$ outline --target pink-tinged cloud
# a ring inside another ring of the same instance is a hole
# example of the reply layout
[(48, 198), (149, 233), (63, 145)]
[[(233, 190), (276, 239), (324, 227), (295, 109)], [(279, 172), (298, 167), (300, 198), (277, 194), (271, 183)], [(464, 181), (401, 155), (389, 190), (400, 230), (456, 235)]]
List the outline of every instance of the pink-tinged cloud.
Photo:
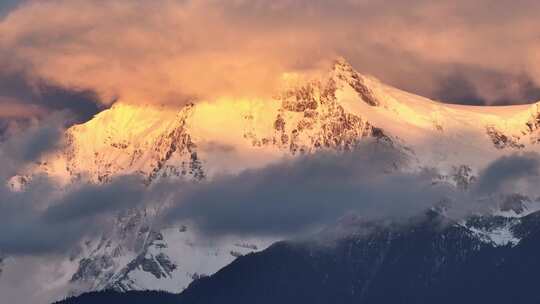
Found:
[(0, 54), (37, 75), (68, 87), (95, 89), (107, 102), (118, 98), (132, 102), (180, 102), (201, 98), (211, 99), (221, 95), (248, 96), (270, 95), (280, 83), (282, 73), (289, 71), (312, 71), (339, 55), (346, 57), (360, 71), (374, 75), (391, 84), (426, 95), (444, 98), (446, 90), (464, 89), (453, 83), (441, 90), (441, 84), (455, 77), (464, 79), (473, 90), (474, 97), (491, 102), (501, 100), (522, 101), (536, 95), (540, 82), (540, 29), (536, 14), (540, 9), (540, 1), (522, 0), (509, 2), (485, 0), (427, 1), (310, 0), (242, 1), (185, 0), (181, 1), (166, 0), (146, 1), (53, 0), (49, 1), (30, 1), (9, 14), (0, 24)]

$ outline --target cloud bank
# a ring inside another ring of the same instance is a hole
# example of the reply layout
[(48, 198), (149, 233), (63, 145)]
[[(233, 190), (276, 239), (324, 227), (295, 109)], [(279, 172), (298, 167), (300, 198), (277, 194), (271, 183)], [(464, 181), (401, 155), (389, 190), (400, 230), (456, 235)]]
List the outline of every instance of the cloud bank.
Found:
[(453, 190), (447, 186), (433, 186), (431, 182), (436, 176), (436, 172), (428, 171), (416, 173), (404, 173), (395, 168), (405, 166), (406, 160), (403, 154), (392, 148), (372, 142), (360, 146), (358, 150), (351, 153), (321, 153), (271, 165), (261, 170), (249, 170), (234, 176), (222, 177), (204, 184), (193, 186), (176, 198), (172, 206), (164, 212), (165, 221), (185, 220), (194, 222), (205, 235), (263, 235), (288, 236), (307, 232), (330, 224), (348, 213), (360, 214), (367, 219), (388, 218), (400, 219), (410, 217), (426, 210), (442, 199), (452, 194)]
[(77, 122), (87, 121), (89, 119), (100, 110), (99, 99), (95, 93), (89, 90), (77, 89), (73, 88), (69, 89), (61, 86), (50, 83), (42, 79), (35, 79), (35, 77), (21, 72), (12, 72), (4, 70), (0, 70), (0, 119), (13, 118), (18, 118), (41, 117), (56, 111), (68, 111), (72, 113)]
[[(3, 253), (16, 256), (65, 255), (83, 239), (104, 233), (117, 215), (134, 208), (146, 208), (159, 211), (159, 216), (153, 221), (156, 229), (187, 222), (197, 229), (203, 237), (242, 236), (261, 236), (288, 237), (306, 234), (334, 224), (341, 218), (353, 214), (368, 220), (399, 220), (411, 218), (443, 202), (451, 202), (451, 216), (461, 217), (476, 212), (489, 210), (498, 200), (485, 200), (486, 195), (512, 193), (521, 185), (525, 194), (536, 195), (540, 155), (529, 153), (506, 156), (494, 161), (481, 172), (471, 191), (464, 192), (445, 183), (434, 183), (438, 178), (438, 172), (431, 170), (408, 172), (401, 170), (407, 163), (407, 158), (398, 151), (385, 145), (367, 142), (352, 152), (323, 152), (277, 163), (261, 169), (249, 170), (233, 175), (225, 175), (212, 180), (198, 183), (162, 181), (146, 188), (141, 180), (130, 176), (119, 177), (111, 183), (100, 185), (78, 184), (62, 189), (45, 177), (35, 177), (23, 192), (14, 192), (4, 186), (0, 189), (0, 221), (3, 227), (0, 232), (0, 248)], [(19, 145), (21, 150), (40, 145)]]
[(49, 179), (37, 178), (22, 192), (13, 192), (4, 188), (0, 194), (0, 218), (3, 228), (0, 232), (0, 244), (1, 252), (9, 256), (27, 255), (34, 256), (53, 254), (66, 255), (85, 237), (96, 237), (105, 232), (117, 212), (140, 207), (144, 197), (142, 183), (131, 179), (122, 179), (103, 186), (83, 185), (70, 189), (59, 190)]
[(536, 190), (537, 186), (540, 181), (540, 155), (535, 152), (522, 153), (504, 156), (492, 162), (480, 172), (480, 178), (474, 187), (474, 191), (481, 194), (494, 194), (508, 192), (518, 192), (529, 193), (532, 189)]
[(35, 76), (68, 88), (89, 89), (98, 93), (104, 103), (109, 103), (119, 98), (131, 102), (185, 103), (194, 99), (211, 99), (220, 95), (269, 96), (281, 82), (281, 73), (293, 71), (308, 72), (325, 65), (336, 56), (343, 55), (360, 71), (374, 75), (398, 87), (451, 102), (478, 104), (524, 103), (540, 99), (540, 33), (536, 13), (540, 8), (539, 1), (527, 0), (510, 2), (485, 0), (475, 1), (388, 1), (346, 0), (337, 1), (309, 0), (248, 1), (178, 0), (134, 1), (66, 0), (30, 1), (23, 2), (0, 21), (0, 58), (8, 58), (9, 62), (0, 62), (3, 69), (24, 70)]
[(68, 112), (56, 112), (41, 120), (32, 120), (26, 128), (7, 128), (4, 132), (5, 140), (0, 140), (0, 166), (3, 170), (0, 170), (0, 180), (3, 181), (17, 174), (21, 168), (27, 164), (38, 160), (45, 153), (54, 151), (64, 146), (65, 123), (73, 119)]

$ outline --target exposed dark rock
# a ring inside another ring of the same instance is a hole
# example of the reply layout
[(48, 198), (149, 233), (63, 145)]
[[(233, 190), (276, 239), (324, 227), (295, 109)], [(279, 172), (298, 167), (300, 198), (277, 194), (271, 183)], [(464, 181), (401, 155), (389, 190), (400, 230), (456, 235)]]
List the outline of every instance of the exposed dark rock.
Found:
[(486, 129), (487, 134), (490, 138), (497, 149), (513, 148), (514, 149), (523, 149), (524, 145), (519, 142), (520, 138), (515, 136), (508, 136), (498, 130), (493, 126), (487, 126)]
[(528, 129), (528, 131), (532, 133), (540, 128), (540, 113), (536, 113), (532, 115), (531, 115), (530, 119), (526, 122), (526, 125)]
[(230, 254), (234, 257), (236, 258), (242, 256), (242, 253), (232, 250), (234, 251), (230, 251)]
[(208, 277), (208, 275), (204, 274), (194, 273), (191, 277), (193, 281), (201, 279)]
[(379, 102), (377, 98), (370, 88), (366, 85), (364, 80), (362, 76), (357, 73), (346, 61), (342, 60), (337, 60), (334, 65), (334, 69), (337, 73), (337, 77), (343, 81), (347, 82), (358, 94), (361, 99), (365, 102), (371, 106), (379, 106)]
[(523, 135), (530, 135), (530, 140), (531, 144), (536, 144), (540, 143), (540, 138), (538, 130), (540, 129), (540, 112), (538, 112), (538, 108), (537, 107), (537, 112), (531, 115), (529, 119), (526, 123), (526, 129), (523, 133)]
[(112, 257), (105, 255), (89, 258), (84, 258), (79, 261), (79, 266), (77, 271), (73, 275), (70, 282), (87, 281), (97, 277), (105, 270), (113, 266)]
[[(337, 100), (335, 95), (337, 88), (334, 80), (330, 79), (326, 83), (312, 82), (284, 93), (277, 100), (282, 103), (274, 122), (274, 134), (268, 137), (259, 138), (254, 132), (246, 131), (244, 137), (252, 140), (253, 146), (275, 145), (288, 150), (293, 154), (302, 153), (307, 153), (324, 148), (330, 148), (338, 150), (352, 150), (362, 138), (373, 137), (391, 143), (391, 139), (380, 129), (375, 128), (359, 116), (346, 112)], [(248, 123), (254, 117), (247, 116)], [(291, 115), (298, 119), (289, 119)]]
[(459, 166), (455, 166), (453, 167), (453, 171), (451, 176), (457, 187), (462, 190), (466, 190), (476, 181), (476, 177), (473, 175), (471, 167), (466, 165), (461, 165)]
[[(172, 176), (179, 176), (189, 174), (196, 180), (201, 180), (205, 178), (205, 174), (202, 167), (202, 164), (198, 158), (196, 150), (196, 144), (192, 141), (191, 136), (187, 130), (187, 119), (191, 114), (193, 110), (193, 104), (189, 104), (178, 114), (178, 124), (170, 133), (163, 136), (157, 140), (154, 150), (161, 157), (156, 160), (152, 171), (148, 177), (147, 183), (149, 183), (159, 176), (165, 177)], [(173, 157), (174, 153), (189, 158), (189, 162), (182, 162), (182, 168), (178, 168), (164, 165)]]
[[(126, 276), (135, 269), (139, 269), (143, 271), (151, 274), (158, 279), (166, 277), (170, 277), (171, 274), (177, 267), (165, 254), (161, 253), (156, 256), (143, 252), (134, 260), (129, 263), (121, 272), (125, 276), (121, 276), (116, 282), (128, 281)], [(113, 288), (118, 286), (115, 281), (112, 285)], [(123, 290), (122, 287), (118, 289)]]
[(525, 210), (524, 202), (531, 200), (526, 196), (520, 194), (514, 193), (515, 194), (508, 195), (505, 197), (503, 202), (500, 207), (501, 211), (513, 211), (517, 214), (522, 214)]

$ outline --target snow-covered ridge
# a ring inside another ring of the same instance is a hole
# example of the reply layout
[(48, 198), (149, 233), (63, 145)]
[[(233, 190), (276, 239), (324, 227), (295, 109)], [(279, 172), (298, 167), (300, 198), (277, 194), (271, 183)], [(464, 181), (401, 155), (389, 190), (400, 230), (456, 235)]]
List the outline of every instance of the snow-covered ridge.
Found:
[(486, 214), (473, 215), (457, 223), (457, 225), (466, 228), (476, 237), (483, 242), (487, 243), (496, 247), (501, 246), (515, 246), (519, 244), (524, 235), (517, 229), (528, 216), (539, 214), (540, 208), (540, 199), (534, 200), (526, 196), (515, 193), (508, 195), (504, 195), (497, 197), (490, 198), (499, 204), (495, 204), (490, 213)]
[(203, 179), (216, 173), (233, 172), (249, 167), (259, 167), (289, 154), (310, 153), (319, 149), (351, 149), (361, 138), (372, 137), (388, 141), (408, 149), (425, 165), (447, 166), (468, 165), (474, 168), (480, 167), (488, 161), (509, 151), (538, 149), (540, 118), (538, 104), (496, 107), (465, 106), (444, 104), (390, 87), (373, 78), (359, 74), (345, 60), (337, 60), (330, 72), (319, 80), (295, 85), (278, 94), (271, 100), (239, 100), (223, 99), (180, 106), (164, 106), (118, 103), (97, 115), (90, 121), (70, 128), (66, 134), (68, 145), (63, 154), (47, 156), (37, 168), (28, 168), (27, 173), (38, 170), (67, 182), (84, 179), (96, 182), (107, 182), (114, 176), (126, 174), (140, 174), (149, 182), (158, 178), (170, 176)]
[[(70, 128), (67, 133), (68, 148), (60, 155), (52, 155), (42, 161), (39, 169), (67, 182), (86, 178), (94, 182), (107, 182), (114, 176), (126, 174), (141, 174), (149, 182), (157, 178), (170, 176), (203, 179), (216, 173), (233, 172), (249, 167), (259, 167), (289, 154), (308, 153), (324, 148), (351, 149), (360, 138), (373, 137), (390, 141), (410, 150), (423, 164), (440, 166), (467, 165), (477, 169), (488, 161), (509, 151), (538, 149), (540, 118), (538, 104), (496, 107), (481, 107), (444, 104), (390, 87), (373, 78), (359, 74), (343, 60), (338, 60), (326, 77), (289, 88), (270, 100), (236, 100), (224, 99), (181, 106), (163, 106), (119, 103), (97, 115), (91, 121)], [(37, 170), (31, 167), (28, 172)]]

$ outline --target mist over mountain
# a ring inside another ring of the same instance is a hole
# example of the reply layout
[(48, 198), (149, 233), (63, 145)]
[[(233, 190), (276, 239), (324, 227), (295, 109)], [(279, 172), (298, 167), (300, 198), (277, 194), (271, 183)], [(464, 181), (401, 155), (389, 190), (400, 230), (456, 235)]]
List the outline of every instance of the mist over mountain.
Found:
[[(239, 258), (210, 277), (198, 279), (179, 295), (147, 292), (128, 292), (122, 295), (112, 291), (85, 294), (59, 303), (65, 304), (94, 303), (135, 303), (150, 303), (157, 301), (165, 303), (221, 303), (225, 302), (244, 303), (296, 303), (300, 302), (323, 303), (334, 301), (341, 303), (393, 303), (401, 301), (409, 303), (431, 303), (435, 301), (442, 303), (476, 303), (480, 302), (503, 303), (510, 301), (529, 303), (538, 299), (533, 284), (540, 265), (536, 258), (539, 249), (538, 242), (539, 213), (523, 214), (519, 217), (495, 216), (477, 216), (460, 223), (453, 222), (438, 211), (432, 210), (405, 223), (395, 224), (365, 221), (359, 218), (349, 219), (339, 224), (337, 230), (347, 226), (349, 234), (328, 240), (328, 234), (333, 235), (336, 231), (326, 231), (321, 235), (299, 241), (278, 242), (262, 252), (250, 254)], [(493, 233), (496, 238), (489, 240), (479, 236), (480, 231), (487, 228), (494, 232), (501, 227), (508, 227), (517, 238), (506, 240), (503, 234)]]
[(223, 1), (205, 0), (4, 0), (0, 2), (0, 303), (21, 304), (78, 303), (253, 303), (481, 303), (538, 303), (534, 284), (538, 266), (538, 219), (540, 208), (540, 28), (537, 14), (540, 2), (534, 0), (500, 1), (248, 0)]
[[(378, 274), (379, 268), (351, 268), (342, 249), (352, 244), (367, 255), (350, 257), (374, 266), (375, 260), (392, 269), (406, 269), (414, 256), (427, 256), (419, 270), (409, 269), (406, 275), (438, 278), (418, 280), (431, 291), (410, 288), (410, 293), (397, 292), (381, 301), (395, 301), (423, 293), (418, 302), (431, 300), (447, 287), (466, 288), (455, 276), (476, 277), (482, 270), (468, 266), (484, 256), (494, 263), (477, 265), (493, 271), (513, 255), (533, 256), (535, 251), (526, 245), (535, 233), (534, 215), (540, 207), (537, 185), (540, 166), (538, 139), (539, 114), (537, 104), (500, 107), (480, 107), (444, 104), (396, 89), (374, 78), (359, 73), (341, 57), (317, 78), (294, 77), (271, 99), (222, 99), (179, 106), (117, 103), (83, 124), (74, 125), (61, 134), (34, 132), (48, 129), (30, 129), (2, 145), (1, 154), (13, 169), (2, 191), (0, 242), (3, 256), (0, 290), (16, 294), (46, 277), (53, 287), (34, 290), (33, 297), (43, 295), (50, 301), (95, 290), (161, 290), (179, 294), (182, 301), (212, 303), (211, 293), (237, 302), (258, 295), (261, 301), (309, 301), (337, 294), (346, 301), (374, 301), (380, 297), (379, 290), (391, 287), (393, 272), (381, 272), (380, 285), (370, 282), (365, 273)], [(255, 294), (247, 295), (242, 286), (253, 274), (243, 269), (253, 261), (262, 265), (253, 282), (278, 279), (291, 291), (280, 294), (284, 287), (265, 284), (249, 287)], [(310, 289), (324, 283), (326, 274), (351, 271), (325, 293), (293, 293), (300, 288)], [(287, 281), (289, 264), (302, 265), (297, 259), (309, 261), (310, 267), (294, 270), (300, 277), (309, 276), (315, 282)], [(305, 238), (318, 240), (320, 246), (329, 246), (323, 256), (312, 256), (312, 243)], [(401, 262), (392, 256), (380, 255), (385, 249), (407, 253)], [(51, 261), (25, 275), (23, 265), (39, 265), (42, 260)], [(284, 265), (283, 272), (276, 272), (275, 263)], [(501, 275), (515, 270), (502, 267)], [(44, 133), (47, 145), (39, 145)], [(214, 288), (228, 293), (209, 292)], [(343, 267), (328, 262), (337, 260)]]

